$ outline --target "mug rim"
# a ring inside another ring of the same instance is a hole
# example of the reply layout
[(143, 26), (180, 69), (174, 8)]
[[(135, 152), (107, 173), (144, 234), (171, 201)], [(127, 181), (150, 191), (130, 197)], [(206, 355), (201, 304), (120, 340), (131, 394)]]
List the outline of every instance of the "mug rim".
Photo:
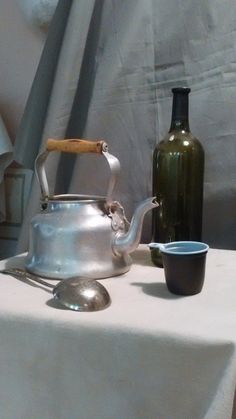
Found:
[[(190, 255), (201, 254), (206, 253), (209, 249), (209, 245), (203, 242), (195, 241), (174, 241), (176, 242), (171, 242), (167, 243), (161, 248), (160, 249), (162, 253), (176, 255)], [(175, 250), (168, 249), (168, 246), (179, 245), (184, 245), (182, 244), (189, 245), (197, 245), (202, 248), (194, 250), (184, 251), (179, 250), (179, 252), (176, 248)]]

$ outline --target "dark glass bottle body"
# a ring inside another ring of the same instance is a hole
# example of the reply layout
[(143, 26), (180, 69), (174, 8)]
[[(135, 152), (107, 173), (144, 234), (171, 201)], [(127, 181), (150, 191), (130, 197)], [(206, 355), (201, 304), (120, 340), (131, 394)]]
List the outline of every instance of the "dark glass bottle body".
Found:
[[(201, 241), (202, 227), (203, 189), (204, 169), (204, 150), (199, 140), (194, 137), (190, 131), (188, 113), (188, 100), (189, 88), (177, 88), (172, 89), (173, 95), (173, 102), (171, 126), (169, 132), (163, 140), (158, 143), (154, 151), (153, 158), (153, 195), (157, 197), (159, 207), (153, 211), (152, 217), (152, 241), (162, 243), (173, 241), (190, 240), (197, 241)], [(153, 263), (158, 266), (162, 267), (162, 260), (160, 251), (157, 249), (151, 249), (151, 256)]]

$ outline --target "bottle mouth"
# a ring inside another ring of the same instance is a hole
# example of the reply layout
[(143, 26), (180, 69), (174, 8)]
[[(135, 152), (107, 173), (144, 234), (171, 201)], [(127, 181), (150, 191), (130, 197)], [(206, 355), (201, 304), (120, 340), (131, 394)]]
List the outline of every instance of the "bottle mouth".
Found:
[(189, 94), (191, 91), (192, 90), (188, 87), (174, 87), (176, 88), (172, 88), (172, 93), (176, 93)]

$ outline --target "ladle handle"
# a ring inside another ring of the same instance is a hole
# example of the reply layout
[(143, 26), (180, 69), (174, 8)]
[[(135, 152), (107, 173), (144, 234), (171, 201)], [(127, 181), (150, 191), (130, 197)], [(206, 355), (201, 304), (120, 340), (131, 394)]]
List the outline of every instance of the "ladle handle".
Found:
[(71, 139), (61, 140), (51, 139), (51, 138), (47, 140), (47, 144), (46, 147), (47, 151), (57, 151), (71, 153), (94, 153), (101, 154), (105, 151), (108, 151), (108, 146), (106, 142), (102, 140), (94, 141), (78, 139)]
[(7, 268), (0, 270), (0, 273), (11, 275), (16, 277), (25, 279), (26, 278), (30, 280), (32, 280), (42, 285), (46, 286), (50, 288), (54, 288), (55, 285), (51, 285), (53, 284), (47, 282), (40, 277), (37, 276), (28, 272), (23, 269), (19, 268)]

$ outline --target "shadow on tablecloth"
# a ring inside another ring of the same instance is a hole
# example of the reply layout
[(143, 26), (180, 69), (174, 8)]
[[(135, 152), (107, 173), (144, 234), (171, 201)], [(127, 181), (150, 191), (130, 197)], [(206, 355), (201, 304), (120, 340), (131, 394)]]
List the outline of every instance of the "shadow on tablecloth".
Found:
[(164, 299), (168, 299), (170, 300), (184, 298), (184, 296), (180, 296), (173, 294), (169, 292), (165, 283), (157, 282), (148, 283), (142, 282), (134, 282), (130, 284), (135, 286), (142, 287), (142, 291), (147, 295)]

